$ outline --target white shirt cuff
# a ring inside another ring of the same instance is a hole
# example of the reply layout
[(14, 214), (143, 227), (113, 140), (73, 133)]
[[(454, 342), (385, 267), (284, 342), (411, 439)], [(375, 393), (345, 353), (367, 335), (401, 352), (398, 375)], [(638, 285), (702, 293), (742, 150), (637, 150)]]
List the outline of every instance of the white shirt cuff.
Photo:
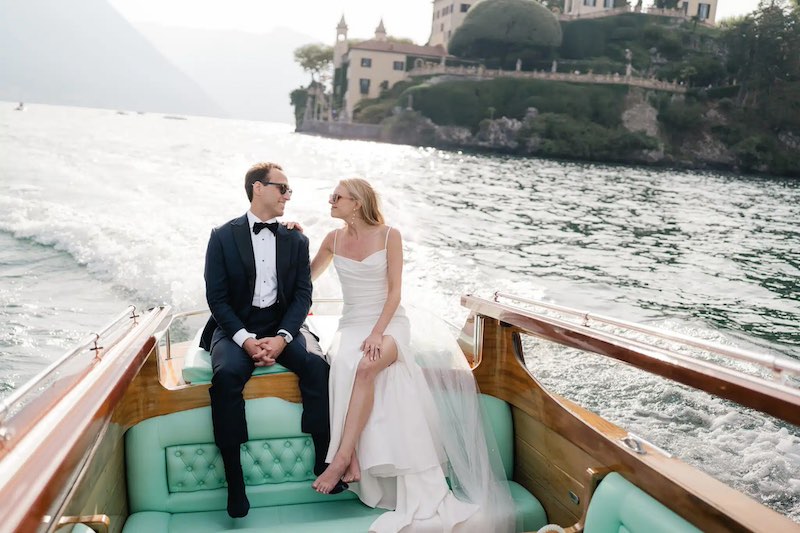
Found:
[(292, 342), (293, 338), (293, 337), (289, 332), (284, 329), (280, 329), (279, 331), (278, 329), (278, 333), (285, 333), (287, 342), (287, 344)]
[(256, 338), (256, 335), (249, 332), (246, 329), (242, 328), (234, 334), (232, 339), (238, 346), (242, 347), (244, 342), (249, 338)]

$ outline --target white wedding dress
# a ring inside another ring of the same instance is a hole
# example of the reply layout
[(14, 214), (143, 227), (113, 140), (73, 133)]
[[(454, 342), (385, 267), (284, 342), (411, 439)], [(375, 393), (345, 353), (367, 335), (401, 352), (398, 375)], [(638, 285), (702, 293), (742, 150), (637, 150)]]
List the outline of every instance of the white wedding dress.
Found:
[[(367, 506), (389, 509), (370, 526), (370, 532), (438, 532), (463, 531), (464, 523), (480, 509), (477, 505), (460, 501), (449, 489), (441, 466), (445, 458), (434, 436), (435, 406), (421, 369), (409, 349), (410, 331), (409, 321), (403, 308), (399, 307), (384, 334), (392, 336), (398, 347), (398, 360), (377, 375), (373, 408), (359, 441), (356, 450), (361, 469), (361, 482), (351, 484), (351, 488)], [(360, 261), (336, 255), (336, 239), (334, 239), (334, 265), (340, 279), (344, 304), (338, 330), (333, 339), (329, 353), (331, 364), (330, 378), (331, 440), (327, 458), (330, 463), (338, 449), (342, 436), (357, 366), (363, 355), (360, 347), (381, 315), (388, 292), (387, 255), (385, 248)]]

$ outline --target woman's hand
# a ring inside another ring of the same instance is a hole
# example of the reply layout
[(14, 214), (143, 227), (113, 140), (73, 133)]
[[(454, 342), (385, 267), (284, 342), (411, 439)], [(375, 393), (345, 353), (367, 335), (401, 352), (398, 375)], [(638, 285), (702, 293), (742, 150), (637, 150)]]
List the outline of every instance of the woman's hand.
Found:
[(291, 230), (295, 229), (302, 233), (303, 233), (303, 229), (299, 222), (293, 221), (281, 221), (281, 224), (285, 226), (287, 230)]
[(382, 342), (382, 335), (372, 332), (362, 343), (360, 349), (364, 353), (364, 357), (368, 357), (372, 361), (373, 361), (381, 357), (380, 353)]

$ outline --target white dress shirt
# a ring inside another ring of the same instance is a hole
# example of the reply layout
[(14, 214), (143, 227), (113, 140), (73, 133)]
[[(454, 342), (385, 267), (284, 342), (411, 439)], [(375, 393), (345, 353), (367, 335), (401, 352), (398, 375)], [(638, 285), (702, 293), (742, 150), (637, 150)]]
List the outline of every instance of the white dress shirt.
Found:
[[(277, 300), (277, 292), (276, 237), (269, 229), (265, 228), (256, 235), (253, 231), (254, 222), (277, 222), (276, 217), (267, 221), (262, 221), (248, 209), (247, 216), (255, 261), (256, 273), (252, 306), (261, 308), (265, 308), (274, 305)], [(241, 347), (247, 338), (256, 338), (256, 335), (242, 328), (233, 336), (233, 340)], [(285, 330), (278, 330), (286, 334), (287, 342), (291, 342), (293, 336)]]

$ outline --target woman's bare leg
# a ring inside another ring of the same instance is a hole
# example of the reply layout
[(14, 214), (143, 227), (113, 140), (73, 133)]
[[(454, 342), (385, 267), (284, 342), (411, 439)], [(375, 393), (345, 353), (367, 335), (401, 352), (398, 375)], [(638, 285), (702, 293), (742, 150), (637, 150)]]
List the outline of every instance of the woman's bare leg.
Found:
[(352, 455), (350, 463), (345, 473), (342, 478), (342, 481), (349, 483), (356, 482), (360, 481), (360, 467), (357, 456), (356, 451)]
[[(376, 376), (383, 370), (396, 361), (397, 357), (397, 348), (393, 338), (389, 336), (384, 336), (380, 351), (382, 356), (372, 362), (365, 357), (360, 361), (357, 369), (346, 418), (342, 437), (339, 447), (332, 461), (326, 469), (315, 481), (311, 486), (319, 492), (327, 494), (339, 481), (351, 465), (355, 452), (356, 445), (372, 410), (374, 399), (374, 385)], [(358, 476), (360, 478), (360, 469)]]

